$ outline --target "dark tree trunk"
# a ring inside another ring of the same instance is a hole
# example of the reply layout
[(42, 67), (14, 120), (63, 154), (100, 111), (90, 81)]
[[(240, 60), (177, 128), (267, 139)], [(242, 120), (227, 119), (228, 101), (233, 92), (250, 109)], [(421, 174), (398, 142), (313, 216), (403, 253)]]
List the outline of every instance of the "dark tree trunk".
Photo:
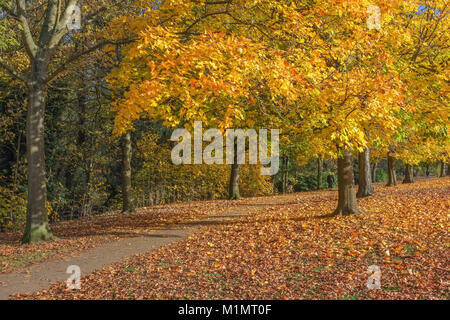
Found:
[(356, 198), (356, 194), (354, 184), (353, 160), (352, 153), (348, 152), (344, 152), (344, 156), (338, 159), (338, 196), (339, 194), (338, 206), (333, 215), (343, 215), (356, 214), (360, 213), (357, 205)]
[(371, 173), (370, 158), (370, 149), (365, 149), (363, 153), (359, 153), (358, 157), (359, 179), (359, 185), (357, 195), (360, 198), (370, 196), (374, 194), (374, 189), (372, 183)]
[(395, 159), (392, 155), (390, 151), (388, 154), (387, 160), (388, 164), (388, 181), (387, 186), (396, 186), (397, 184), (397, 180), (395, 168)]
[(376, 182), (376, 178), (377, 166), (378, 165), (375, 161), (374, 163), (372, 163), (371, 173), (372, 183), (375, 183)]
[(289, 159), (288, 157), (284, 157), (283, 159), (283, 163), (282, 182), (282, 194), (287, 194), (288, 182), (288, 173)]
[(450, 161), (447, 165), (447, 176), (450, 176)]
[(238, 156), (237, 141), (234, 142), (234, 156), (233, 163), (231, 169), (230, 179), (229, 184), (229, 199), (232, 200), (238, 200), (241, 198), (239, 188), (240, 170), (240, 166), (238, 163)]
[(403, 183), (413, 183), (414, 181), (413, 166), (409, 164), (406, 164), (405, 167), (405, 177), (403, 181)]
[[(79, 123), (78, 138), (78, 143), (81, 147), (86, 141), (86, 133), (85, 129), (86, 121), (85, 117), (86, 115), (86, 95), (85, 90), (78, 90), (77, 95), (78, 104), (79, 108), (79, 118), (78, 125)], [(84, 86), (84, 82), (80, 82), (80, 86)]]
[(317, 172), (317, 190), (320, 190), (322, 186), (323, 167), (323, 160), (320, 154), (317, 160), (318, 171)]
[(131, 132), (127, 132), (123, 137), (122, 154), (123, 159), (122, 168), (122, 183), (123, 203), (122, 212), (134, 212), (135, 210), (132, 198), (132, 184), (131, 186), (132, 178), (131, 160), (132, 158), (132, 149)]
[(229, 188), (229, 199), (232, 200), (239, 200), (240, 198), (239, 185), (240, 169), (240, 165), (235, 161), (236, 162), (232, 165), (231, 172)]
[(53, 236), (49, 226), (46, 207), (47, 194), (46, 183), (45, 160), (45, 147), (44, 140), (45, 136), (44, 129), (45, 102), (46, 94), (44, 85), (36, 80), (32, 80), (28, 86), (28, 97), (27, 128), (27, 146), (28, 168), (28, 196), (27, 215), (25, 231), (22, 239), (22, 243), (33, 243), (45, 240), (51, 240)]
[(446, 162), (442, 161), (440, 163), (440, 177), (444, 177), (445, 175), (445, 163)]
[(275, 176), (272, 176), (272, 194), (278, 194), (279, 190), (278, 191), (277, 186)]

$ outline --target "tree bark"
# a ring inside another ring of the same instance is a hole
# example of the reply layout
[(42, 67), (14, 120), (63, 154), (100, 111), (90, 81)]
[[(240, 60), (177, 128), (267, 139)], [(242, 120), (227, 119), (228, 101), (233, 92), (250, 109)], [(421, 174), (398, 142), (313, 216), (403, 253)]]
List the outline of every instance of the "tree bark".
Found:
[(236, 160), (234, 164), (232, 164), (230, 180), (229, 189), (229, 199), (232, 200), (239, 200), (240, 198), (239, 185), (240, 169), (240, 165), (239, 165)]
[(392, 155), (391, 152), (388, 152), (387, 163), (388, 161), (388, 181), (387, 186), (396, 186), (397, 184), (397, 180), (395, 168), (395, 159)]
[(338, 196), (339, 194), (338, 206), (333, 215), (342, 215), (359, 214), (360, 212), (357, 205), (356, 198), (356, 194), (354, 184), (353, 160), (352, 153), (348, 152), (344, 152), (344, 156), (338, 159)]
[(283, 157), (283, 163), (282, 182), (282, 194), (287, 194), (288, 182), (288, 174), (289, 158), (287, 157)]
[(317, 172), (317, 190), (320, 190), (322, 186), (323, 167), (323, 160), (320, 154), (317, 160), (318, 171)]
[(373, 195), (374, 189), (372, 183), (371, 173), (370, 156), (370, 149), (365, 149), (363, 153), (359, 153), (358, 157), (359, 177), (359, 184), (358, 188), (357, 197), (361, 198)]
[(445, 175), (445, 163), (446, 162), (442, 161), (440, 163), (440, 177), (444, 177)]
[(25, 231), (22, 239), (22, 243), (34, 243), (39, 241), (52, 239), (53, 235), (49, 226), (46, 207), (47, 197), (46, 181), (45, 162), (45, 135), (44, 131), (45, 103), (46, 94), (44, 85), (36, 80), (32, 80), (28, 86), (28, 101), (27, 124), (26, 130), (27, 134), (28, 181), (28, 194), (27, 215)]
[(14, 172), (13, 181), (14, 191), (17, 191), (18, 187), (18, 174), (19, 168), (20, 154), (22, 135), (22, 131), (21, 133), (19, 126), (17, 129), (18, 134), (15, 155), (16, 159), (14, 167)]
[(447, 176), (450, 176), (450, 161), (447, 165)]
[(373, 165), (372, 166), (371, 173), (372, 183), (375, 183), (376, 181), (376, 176), (377, 168), (378, 164), (375, 162), (371, 164)]
[(414, 181), (413, 166), (409, 164), (406, 164), (405, 167), (405, 177), (403, 181), (403, 183), (413, 183)]
[(132, 170), (131, 165), (132, 153), (132, 149), (131, 132), (127, 132), (123, 137), (122, 154), (122, 183), (123, 203), (122, 212), (135, 212), (135, 210), (132, 198)]
[(240, 166), (238, 163), (238, 154), (237, 141), (234, 141), (234, 150), (233, 163), (231, 167), (231, 171), (229, 185), (229, 199), (232, 200), (238, 200), (241, 198), (239, 188), (240, 170)]

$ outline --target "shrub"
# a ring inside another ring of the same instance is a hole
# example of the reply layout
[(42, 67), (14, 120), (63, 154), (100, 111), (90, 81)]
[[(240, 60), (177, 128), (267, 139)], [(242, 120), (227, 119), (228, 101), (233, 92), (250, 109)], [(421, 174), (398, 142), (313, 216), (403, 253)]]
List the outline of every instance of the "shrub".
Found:
[(24, 227), (26, 220), (26, 215), (27, 207), (25, 198), (6, 187), (0, 186), (0, 231), (2, 232), (20, 229)]
[[(27, 206), (26, 195), (14, 192), (11, 188), (0, 186), (0, 232), (16, 231), (24, 229), (26, 222)], [(53, 208), (50, 202), (47, 202), (47, 214), (51, 223), (60, 219), (57, 212), (53, 210)]]

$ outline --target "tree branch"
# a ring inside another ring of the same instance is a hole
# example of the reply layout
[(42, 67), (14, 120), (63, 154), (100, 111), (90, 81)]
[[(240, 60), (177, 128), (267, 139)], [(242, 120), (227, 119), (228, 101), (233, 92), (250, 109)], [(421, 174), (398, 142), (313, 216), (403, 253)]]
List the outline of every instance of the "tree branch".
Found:
[(72, 8), (77, 4), (78, 0), (70, 0), (64, 9), (64, 13), (57, 19), (59, 20), (55, 28), (51, 39), (49, 43), (50, 44), (50, 48), (52, 48), (58, 45), (59, 41), (66, 35), (69, 30), (67, 29), (67, 25), (72, 14), (71, 9)]
[(132, 42), (136, 40), (137, 39), (124, 39), (122, 40), (115, 40), (117, 41), (109, 40), (104, 40), (91, 47), (86, 49), (81, 52), (75, 54), (70, 57), (58, 67), (55, 70), (55, 71), (50, 74), (45, 81), (46, 85), (50, 82), (66, 69), (69, 65), (73, 63), (82, 57), (99, 49), (103, 47), (108, 44), (118, 45), (131, 43)]
[(19, 80), (25, 83), (27, 83), (27, 79), (22, 75), (14, 70), (13, 68), (9, 66), (1, 60), (0, 61), (0, 67), (7, 71), (10, 75)]
[(34, 41), (29, 25), (27, 18), (26, 11), (26, 7), (25, 0), (16, 0), (17, 10), (17, 17), (20, 22), (22, 26), (22, 35), (27, 53), (29, 55), (31, 62), (35, 58), (38, 48)]

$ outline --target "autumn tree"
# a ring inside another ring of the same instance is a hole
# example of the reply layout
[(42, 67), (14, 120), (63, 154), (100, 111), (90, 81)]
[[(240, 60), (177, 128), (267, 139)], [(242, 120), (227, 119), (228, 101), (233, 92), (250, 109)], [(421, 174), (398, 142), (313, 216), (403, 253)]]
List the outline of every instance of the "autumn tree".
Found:
[[(74, 15), (80, 8), (77, 0), (57, 1), (34, 1), (17, 0), (13, 1), (0, 1), (0, 8), (10, 21), (15, 21), (15, 32), (13, 36), (19, 35), (16, 50), (23, 50), (27, 60), (25, 66), (17, 66), (6, 61), (4, 55), (0, 60), (0, 67), (7, 71), (9, 75), (26, 84), (28, 97), (27, 137), (28, 181), (28, 204), (27, 223), (22, 242), (29, 243), (53, 238), (48, 223), (46, 211), (46, 203), (47, 195), (44, 148), (44, 127), (45, 109), (48, 85), (57, 77), (63, 73), (67, 66), (84, 56), (100, 48), (111, 41), (93, 39), (89, 41), (85, 38), (82, 46), (68, 46), (70, 42), (75, 43), (79, 39), (72, 30)], [(106, 5), (101, 1), (93, 1), (84, 6), (85, 14), (82, 30), (77, 31), (81, 34), (87, 30), (92, 20), (98, 18), (109, 6), (114, 5), (110, 3)], [(75, 52), (70, 50), (70, 47), (79, 49)]]
[(372, 174), (370, 158), (370, 149), (366, 148), (363, 152), (358, 153), (359, 183), (357, 197), (363, 197), (372, 195), (374, 193), (374, 189), (372, 183)]
[[(109, 79), (113, 88), (127, 87), (127, 91), (123, 99), (118, 99), (116, 105), (117, 114), (116, 123), (117, 134), (122, 134), (131, 128), (134, 121), (142, 117), (163, 120), (166, 125), (174, 127), (181, 124), (192, 126), (193, 120), (202, 120), (205, 125), (217, 127), (223, 131), (226, 129), (255, 127), (255, 118), (258, 123), (257, 127), (262, 125), (263, 112), (254, 113), (255, 108), (264, 108), (263, 104), (267, 103), (272, 108), (284, 102), (278, 96), (292, 100), (298, 97), (290, 93), (292, 84), (288, 78), (297, 76), (292, 67), (283, 60), (280, 51), (264, 42), (269, 34), (268, 30), (273, 22), (282, 20), (282, 15), (267, 16), (267, 12), (278, 9), (286, 9), (284, 5), (263, 1), (250, 2), (246, 1), (200, 2), (190, 1), (180, 4), (174, 1), (167, 1), (159, 5), (157, 10), (144, 10), (143, 16), (126, 18), (130, 29), (140, 36), (140, 40), (124, 48), (123, 52), (125, 57), (121, 67), (112, 73)], [(238, 198), (239, 164), (232, 165), (230, 180), (230, 198)], [(120, 35), (122, 22), (119, 18), (116, 23), (111, 24), (111, 34)], [(272, 95), (267, 93), (273, 91), (277, 94)], [(136, 71), (141, 76), (136, 78)], [(146, 4), (151, 7), (151, 1)]]
[[(448, 1), (433, 0), (423, 2), (416, 1), (413, 10), (400, 16), (399, 23), (406, 27), (403, 39), (396, 47), (396, 56), (399, 72), (405, 84), (405, 105), (397, 114), (401, 124), (393, 142), (396, 152), (396, 157), (405, 163), (405, 175), (404, 184), (413, 182), (412, 167), (422, 161), (446, 161), (446, 147), (448, 143), (448, 93), (448, 76), (445, 71), (448, 65), (449, 54), (448, 49), (449, 38), (448, 33)], [(390, 182), (395, 180), (391, 177)]]
[[(303, 12), (303, 21), (308, 21), (310, 31), (297, 36), (301, 39), (299, 45), (290, 49), (292, 55), (302, 57), (301, 53), (307, 51), (311, 68), (305, 72), (305, 81), (310, 85), (300, 89), (303, 98), (298, 106), (304, 113), (304, 126), (311, 128), (305, 131), (323, 141), (324, 151), (334, 150), (334, 156), (338, 158), (339, 204), (335, 214), (345, 214), (358, 213), (353, 172), (353, 153), (363, 152), (381, 137), (393, 132), (397, 122), (394, 111), (398, 107), (401, 83), (393, 64), (393, 60), (387, 49), (393, 30), (391, 23), (398, 3), (380, 5), (387, 13), (382, 30), (368, 30), (366, 8), (363, 4), (336, 3), (331, 1), (316, 6), (307, 12)], [(360, 194), (371, 194), (370, 179), (366, 179), (369, 188)], [(290, 115), (294, 118), (302, 114), (297, 110)], [(369, 164), (362, 167), (366, 171), (370, 168)], [(297, 64), (300, 69), (305, 64)], [(371, 177), (368, 171), (366, 177)], [(308, 45), (306, 50), (304, 43)], [(363, 160), (367, 159), (367, 153)]]

